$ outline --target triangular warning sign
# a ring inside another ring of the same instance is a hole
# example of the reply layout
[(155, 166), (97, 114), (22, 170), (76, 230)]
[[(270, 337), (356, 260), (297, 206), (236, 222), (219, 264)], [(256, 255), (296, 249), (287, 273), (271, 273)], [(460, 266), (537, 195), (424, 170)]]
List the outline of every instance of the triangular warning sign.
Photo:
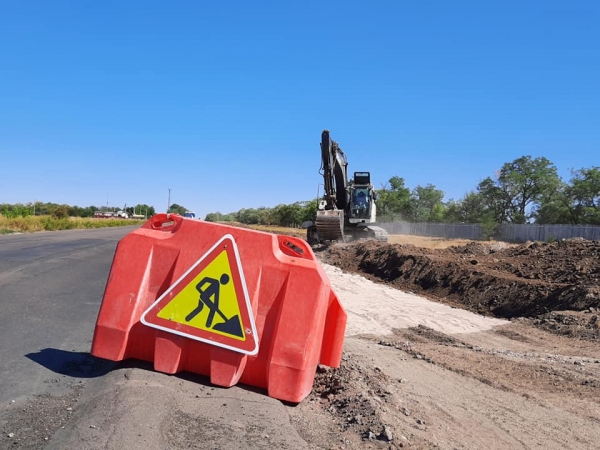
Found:
[(258, 352), (258, 337), (238, 250), (233, 236), (227, 235), (222, 238), (210, 249), (181, 277), (159, 298), (144, 313), (141, 318), (142, 323), (151, 327), (252, 356)]

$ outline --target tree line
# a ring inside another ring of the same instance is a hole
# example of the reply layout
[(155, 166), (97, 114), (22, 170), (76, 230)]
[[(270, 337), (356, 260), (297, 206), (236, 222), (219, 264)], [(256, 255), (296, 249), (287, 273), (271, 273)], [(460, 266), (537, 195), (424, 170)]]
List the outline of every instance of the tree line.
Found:
[[(444, 201), (444, 192), (432, 184), (408, 188), (403, 177), (394, 176), (378, 190), (377, 217), (379, 222), (399, 221), (453, 223), (478, 223), (488, 227), (503, 223), (572, 224), (600, 225), (600, 167), (573, 169), (568, 183), (562, 180), (555, 165), (545, 157), (523, 156), (505, 164), (493, 177), (487, 177), (461, 199)], [(299, 227), (302, 223), (316, 218), (317, 198), (309, 201), (300, 201), (290, 204), (281, 204), (274, 207), (246, 208), (231, 213), (211, 212), (206, 215), (205, 220), (213, 222), (234, 222), (291, 227)], [(58, 217), (93, 217), (95, 211), (122, 209), (118, 207), (72, 206), (53, 203), (34, 202), (26, 204), (0, 204), (0, 213), (6, 217), (24, 217), (32, 215), (50, 215)], [(144, 203), (122, 208), (131, 215), (137, 214), (149, 217), (155, 214), (155, 208)], [(179, 204), (171, 204), (168, 211), (182, 215), (188, 210)]]
[(475, 189), (467, 193), (462, 199), (443, 202), (443, 192), (430, 185), (423, 188), (419, 186), (411, 191), (404, 187), (402, 179), (390, 179), (390, 188), (381, 193), (392, 198), (392, 202), (384, 201), (378, 205), (385, 218), (386, 212), (392, 215), (399, 214), (403, 220), (418, 222), (471, 223), (490, 224), (512, 223), (517, 224), (531, 223), (544, 224), (581, 224), (600, 225), (600, 167), (584, 168), (571, 171), (571, 179), (565, 183), (558, 174), (556, 166), (545, 157), (523, 156), (503, 165), (496, 176), (484, 178)]
[(107, 207), (89, 206), (85, 207), (60, 204), (49, 202), (33, 202), (24, 204), (23, 203), (11, 204), (0, 204), (0, 214), (6, 217), (10, 218), (34, 216), (45, 216), (47, 215), (59, 218), (72, 217), (80, 217), (84, 218), (93, 217), (96, 211), (117, 211), (122, 210), (126, 212), (130, 215), (137, 214), (146, 217), (150, 217), (156, 213), (154, 207), (144, 204), (139, 204), (129, 207), (125, 206), (124, 208), (116, 207)]
[(250, 224), (271, 225), (289, 227), (299, 227), (302, 223), (316, 218), (317, 200), (316, 199), (309, 201), (301, 201), (290, 204), (281, 204), (271, 208), (267, 207), (253, 208), (245, 208), (233, 213), (224, 214), (220, 212), (214, 212), (206, 215), (205, 220), (211, 222), (238, 222), (246, 224)]
[[(562, 180), (555, 165), (545, 157), (523, 156), (505, 164), (493, 177), (487, 177), (461, 199), (444, 201), (444, 192), (431, 183), (411, 189), (405, 185), (404, 177), (393, 176), (381, 189), (377, 189), (377, 217), (379, 222), (399, 221), (453, 223), (477, 223), (489, 227), (502, 223), (573, 224), (600, 225), (600, 167), (573, 169), (568, 183)], [(317, 204), (316, 200), (279, 205), (273, 208), (242, 209), (233, 213), (223, 214), (219, 212), (209, 213), (204, 220), (211, 221), (236, 221), (247, 224), (281, 225), (295, 227), (308, 220), (315, 220)]]

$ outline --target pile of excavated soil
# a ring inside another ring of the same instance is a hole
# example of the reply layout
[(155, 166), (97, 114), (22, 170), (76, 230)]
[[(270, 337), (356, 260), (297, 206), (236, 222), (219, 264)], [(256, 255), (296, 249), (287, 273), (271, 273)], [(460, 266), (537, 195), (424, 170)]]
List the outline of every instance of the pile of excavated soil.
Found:
[(386, 244), (373, 241), (349, 244), (340, 244), (325, 248), (315, 249), (320, 259), (345, 271), (358, 273), (400, 289), (418, 293), (435, 300), (482, 314), (507, 319), (522, 317), (530, 319), (534, 325), (559, 334), (594, 340), (600, 339), (600, 242), (580, 239), (572, 239), (548, 243), (528, 243), (510, 247), (499, 243), (474, 243), (442, 249), (426, 249), (407, 244)]

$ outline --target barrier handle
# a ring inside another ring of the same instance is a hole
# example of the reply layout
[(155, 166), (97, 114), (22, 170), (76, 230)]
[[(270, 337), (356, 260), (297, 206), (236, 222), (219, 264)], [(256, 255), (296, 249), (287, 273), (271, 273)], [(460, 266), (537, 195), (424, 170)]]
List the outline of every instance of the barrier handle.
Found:
[(180, 226), (183, 221), (183, 217), (177, 214), (171, 213), (160, 213), (155, 215), (150, 218), (150, 227), (155, 230), (166, 231), (174, 231)]
[(293, 257), (307, 259), (312, 259), (312, 252), (310, 252), (306, 241), (296, 238), (288, 236), (277, 235), (279, 246), (282, 252), (287, 255)]

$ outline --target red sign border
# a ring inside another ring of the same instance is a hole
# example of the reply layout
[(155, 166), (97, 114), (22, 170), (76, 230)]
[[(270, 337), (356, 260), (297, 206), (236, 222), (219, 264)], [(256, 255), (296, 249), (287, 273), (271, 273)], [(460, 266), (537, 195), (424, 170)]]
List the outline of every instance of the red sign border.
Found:
[[(228, 234), (223, 237), (200, 258), (141, 315), (141, 322), (150, 327), (248, 355), (254, 355), (258, 353), (259, 346), (255, 322), (252, 311), (246, 283), (236, 242), (232, 235)], [(231, 273), (240, 312), (240, 319), (246, 337), (245, 341), (229, 337), (158, 317), (158, 313), (178, 295), (200, 273), (224, 250), (227, 252)], [(244, 301), (240, 301), (243, 296)]]

